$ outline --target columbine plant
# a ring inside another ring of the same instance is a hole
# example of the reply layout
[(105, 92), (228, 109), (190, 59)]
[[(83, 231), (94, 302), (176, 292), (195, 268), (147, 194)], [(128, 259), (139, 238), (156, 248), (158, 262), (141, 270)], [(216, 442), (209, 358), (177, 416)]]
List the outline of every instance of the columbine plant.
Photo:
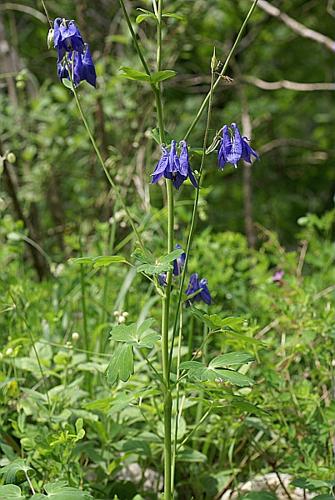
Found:
[[(244, 29), (258, 1), (254, 0), (233, 46), (220, 70), (214, 53), (211, 65), (211, 83), (209, 92), (184, 137), (172, 140), (169, 147), (166, 143), (162, 91), (162, 82), (176, 75), (173, 70), (163, 69), (162, 56), (163, 0), (153, 0), (153, 12), (147, 11), (142, 20), (147, 17), (155, 19), (157, 27), (157, 68), (150, 68), (139, 42), (123, 0), (120, 4), (144, 72), (128, 67), (121, 68), (124, 77), (150, 85), (156, 102), (158, 131), (161, 156), (151, 176), (151, 183), (156, 184), (161, 180), (165, 181), (167, 208), (166, 232), (167, 238), (167, 253), (162, 257), (155, 257), (152, 249), (144, 245), (140, 232), (103, 160), (80, 103), (77, 88), (83, 80), (96, 87), (96, 74), (90, 51), (74, 21), (57, 18), (51, 33), (57, 53), (57, 70), (59, 78), (72, 90), (83, 122), (99, 161), (126, 215), (138, 244), (133, 256), (138, 271), (152, 282), (162, 301), (160, 336), (153, 327), (154, 319), (148, 319), (141, 323), (126, 324), (126, 318), (110, 331), (113, 350), (107, 372), (109, 382), (127, 381), (134, 370), (134, 349), (141, 350), (163, 394), (164, 444), (164, 500), (170, 500), (174, 495), (174, 472), (179, 453), (185, 452), (185, 446), (195, 429), (178, 444), (178, 429), (182, 413), (181, 394), (187, 379), (193, 380), (193, 390), (197, 383), (201, 397), (200, 412), (207, 389), (218, 384), (228, 384), (230, 397), (235, 397), (234, 391), (252, 384), (252, 380), (245, 374), (246, 365), (254, 359), (248, 352), (230, 352), (218, 355), (208, 363), (201, 353), (201, 349), (208, 341), (208, 337), (234, 328), (229, 319), (210, 314), (209, 309), (213, 302), (207, 279), (199, 277), (198, 273), (191, 274), (187, 288), (188, 261), (191, 254), (199, 197), (207, 155), (217, 149), (219, 169), (223, 169), (228, 163), (236, 167), (240, 159), (250, 163), (253, 157), (257, 159), (258, 155), (250, 146), (247, 138), (242, 136), (236, 124), (224, 125), (219, 143), (215, 137), (212, 146), (208, 146), (213, 94), (225, 74), (231, 57), (241, 38)], [(188, 179), (196, 191), (187, 240), (184, 247), (174, 242), (174, 189), (179, 190)], [(181, 347), (185, 335), (183, 314), (192, 315), (204, 323), (205, 335), (201, 346), (193, 346), (189, 338), (189, 357), (182, 358)], [(200, 164), (196, 178), (190, 165), (190, 148), (187, 141), (205, 110), (207, 114)], [(94, 258), (77, 259), (82, 264), (107, 265), (117, 262), (129, 263), (121, 256), (105, 256)], [(207, 418), (215, 401), (209, 400), (207, 409), (199, 420), (200, 424)], [(161, 356), (157, 357), (156, 344), (160, 343)]]
[(72, 82), (75, 87), (78, 87), (81, 81), (86, 81), (96, 88), (96, 74), (94, 65), (88, 44), (84, 42), (80, 32), (74, 21), (58, 18), (54, 20), (54, 46), (57, 50), (58, 55), (57, 64), (57, 72), (60, 79), (66, 79)]

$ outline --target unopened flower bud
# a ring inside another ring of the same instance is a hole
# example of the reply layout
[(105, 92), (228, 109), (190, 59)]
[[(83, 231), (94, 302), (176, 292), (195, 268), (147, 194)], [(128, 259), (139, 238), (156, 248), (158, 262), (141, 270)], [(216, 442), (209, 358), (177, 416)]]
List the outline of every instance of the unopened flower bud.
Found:
[(116, 312), (115, 310), (113, 314), (114, 316), (115, 317), (121, 316), (120, 315), (121, 313), (120, 312), (116, 310)]
[(72, 336), (72, 340), (75, 342), (79, 340), (80, 336), (81, 335), (77, 332), (73, 332), (71, 338)]
[(122, 314), (126, 319), (129, 315), (130, 314), (126, 311), (125, 310)]
[(14, 153), (13, 152), (9, 152), (6, 156), (6, 159), (9, 163), (14, 164), (16, 160), (16, 157)]
[(50, 28), (47, 36), (47, 47), (49, 50), (52, 46), (54, 38), (54, 29)]
[(13, 349), (12, 348), (8, 348), (6, 351), (6, 355), (9, 356), (11, 356), (13, 353)]
[(16, 81), (16, 87), (19, 89), (24, 89), (26, 85), (25, 81), (20, 79)]
[(217, 66), (218, 62), (216, 58), (216, 53), (215, 48), (214, 46), (213, 53), (211, 60), (211, 70), (213, 74)]

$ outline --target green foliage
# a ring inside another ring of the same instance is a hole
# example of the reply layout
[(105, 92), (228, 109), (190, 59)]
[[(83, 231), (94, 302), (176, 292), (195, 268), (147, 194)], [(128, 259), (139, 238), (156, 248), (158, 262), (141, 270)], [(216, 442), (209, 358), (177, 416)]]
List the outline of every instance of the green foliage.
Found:
[(229, 368), (235, 365), (242, 365), (255, 359), (247, 353), (237, 352), (230, 352), (216, 357), (209, 362), (208, 366), (196, 361), (186, 361), (182, 363), (180, 367), (188, 372), (189, 377), (202, 381), (228, 382), (234, 385), (243, 387), (252, 385), (253, 381), (247, 376), (232, 369), (228, 370), (223, 368), (227, 367)]
[(137, 267), (137, 272), (142, 272), (149, 275), (157, 275), (164, 272), (167, 272), (172, 269), (172, 265), (173, 261), (183, 253), (183, 249), (177, 249), (162, 257), (156, 258), (151, 254), (140, 249), (136, 249), (133, 254), (133, 257), (141, 263)]
[(34, 494), (31, 498), (35, 500), (41, 500), (46, 498), (50, 498), (54, 500), (89, 500), (93, 498), (90, 494), (71, 487), (68, 487), (65, 482), (59, 482), (57, 483), (49, 483), (44, 486), (44, 491), (45, 489), (46, 494)]
[[(164, 191), (148, 184), (161, 150), (151, 91), (164, 82), (165, 141), (182, 140), (209, 87), (209, 64), (215, 44), (217, 60), (224, 61), (251, 2), (205, 0), (163, 2), (164, 66), (175, 68), (144, 73), (134, 55), (133, 45), (116, 2), (59, 1), (50, 13), (80, 20), (84, 37), (90, 40), (98, 75), (98, 90), (78, 88), (84, 109), (109, 170), (143, 238), (145, 250), (137, 248), (126, 217), (98, 166), (76, 109), (70, 81), (57, 82), (56, 59), (45, 47), (47, 28), (35, 15), (38, 7), (31, 0), (21, 0), (20, 6), (4, 2), (1, 17), (14, 61), (25, 69), (10, 77), (1, 65), (0, 178), (0, 329), (0, 498), (72, 500), (161, 497), (164, 418), (159, 322), (161, 297), (156, 294), (158, 275), (172, 270), (172, 261), (183, 253), (178, 249), (166, 255), (166, 216)], [(226, 73), (215, 93), (208, 141), (210, 145), (224, 123), (241, 122), (250, 116), (253, 145), (262, 158), (252, 166), (252, 206), (257, 248), (249, 248), (245, 231), (245, 167), (217, 172), (215, 153), (206, 154), (197, 223), (186, 279), (192, 271), (208, 279), (213, 305), (182, 307), (181, 346), (178, 350), (178, 331), (171, 354), (172, 436), (176, 464), (176, 497), (210, 500), (254, 477), (275, 470), (292, 476), (292, 486), (300, 487), (322, 499), (333, 498), (334, 481), (333, 433), (335, 418), (333, 377), (335, 284), (333, 184), (334, 159), (333, 92), (266, 91), (258, 87), (256, 81), (333, 82), (333, 53), (314, 41), (296, 36), (277, 18), (270, 17), (258, 8)], [(321, 2), (293, 2), (277, 2), (281, 9), (310, 28), (332, 37), (333, 19)], [(156, 52), (152, 42), (158, 22), (149, 2), (139, 2), (139, 11), (131, 10), (132, 23), (151, 68), (155, 68)], [(193, 193), (188, 186), (175, 193), (175, 240), (185, 248)], [(189, 137), (192, 168), (200, 170), (204, 126), (202, 120)], [(44, 258), (48, 274), (46, 280), (38, 281), (31, 248)], [(180, 277), (174, 277), (171, 301), (171, 320), (177, 304)], [(275, 495), (266, 491), (245, 493), (242, 498), (272, 499)], [(8, 165), (14, 176), (17, 199), (8, 185)], [(271, 279), (277, 270), (285, 271), (280, 283)]]
[(6, 485), (0, 486), (0, 498), (5, 500), (10, 499), (22, 499), (26, 498), (21, 494), (21, 490), (18, 486), (11, 484)]
[(2, 475), (4, 480), (5, 484), (16, 482), (21, 482), (25, 480), (27, 472), (31, 470), (31, 467), (27, 466), (24, 460), (18, 459), (4, 467), (0, 471), (0, 475)]
[(111, 333), (111, 339), (119, 342), (123, 342), (130, 345), (140, 348), (153, 348), (156, 342), (160, 339), (160, 335), (155, 332), (151, 327), (155, 320), (151, 318), (146, 320), (141, 324), (135, 323), (128, 325), (118, 325), (114, 327)]

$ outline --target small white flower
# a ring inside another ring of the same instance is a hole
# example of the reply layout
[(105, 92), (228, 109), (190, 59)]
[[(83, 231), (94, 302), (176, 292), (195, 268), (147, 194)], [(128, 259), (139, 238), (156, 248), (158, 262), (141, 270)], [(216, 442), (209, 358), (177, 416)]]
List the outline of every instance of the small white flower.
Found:
[(79, 340), (80, 336), (81, 335), (77, 332), (73, 332), (71, 338), (72, 336), (72, 340), (75, 342)]

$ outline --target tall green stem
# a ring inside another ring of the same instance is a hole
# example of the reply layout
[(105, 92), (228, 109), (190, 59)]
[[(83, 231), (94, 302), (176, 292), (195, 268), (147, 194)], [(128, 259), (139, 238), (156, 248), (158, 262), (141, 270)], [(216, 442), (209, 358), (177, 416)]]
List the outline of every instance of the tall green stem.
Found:
[(169, 358), (169, 369), (171, 369), (173, 346), (177, 328), (179, 311), (181, 303), (182, 296), (189, 257), (192, 242), (196, 223), (196, 218), (201, 186), (207, 146), (211, 115), (212, 105), (212, 97), (214, 89), (214, 71), (213, 64), (212, 62), (211, 75), (211, 85), (210, 89), (206, 125), (203, 142), (202, 155), (199, 171), (198, 184), (194, 203), (192, 213), (186, 248), (186, 256), (180, 282), (177, 304), (177, 308), (175, 318)]
[[(212, 68), (212, 76), (210, 89), (199, 109), (197, 114), (191, 124), (184, 137), (186, 141), (198, 122), (208, 103), (208, 108), (206, 129), (204, 139), (204, 144), (207, 143), (210, 115), (212, 100), (212, 96), (221, 79), (224, 75), (231, 59), (240, 40), (248, 22), (257, 4), (258, 0), (254, 0), (252, 5), (247, 14), (243, 22), (233, 45), (228, 55), (217, 79), (214, 82), (214, 68)], [(181, 302), (182, 296), (190, 250), (193, 238), (194, 231), (196, 223), (196, 218), (199, 200), (200, 190), (202, 178), (202, 173), (206, 151), (206, 147), (203, 147), (201, 165), (199, 173), (198, 186), (194, 201), (186, 249), (186, 258), (181, 278), (177, 302), (177, 306), (173, 330), (172, 340), (170, 352), (169, 364), (171, 368), (173, 346), (178, 324), (179, 311)]]
[[(166, 281), (167, 283), (165, 296), (162, 300), (162, 362), (164, 386), (164, 500), (171, 500), (172, 496), (172, 430), (171, 426), (172, 416), (172, 398), (170, 384), (169, 345), (168, 332), (169, 334), (169, 318), (172, 277), (172, 272), (168, 271)], [(168, 253), (173, 252), (174, 240), (174, 202), (172, 181), (166, 178), (167, 205), (168, 215), (167, 231), (168, 233), (167, 249)], [(159, 82), (155, 90), (158, 124), (161, 144), (165, 143), (165, 136), (164, 119), (162, 99), (162, 87)], [(161, 70), (162, 32), (162, 22), (163, 0), (158, 0), (157, 25), (157, 71)]]
[(109, 173), (101, 154), (98, 146), (95, 140), (90, 128), (87, 120), (84, 113), (76, 90), (73, 83), (73, 78), (72, 81), (72, 88), (75, 99), (80, 116), (85, 127), (97, 157), (110, 184), (113, 190), (117, 197), (119, 202), (126, 214), (129, 223), (142, 249), (144, 249), (144, 245), (141, 237), (138, 231), (134, 222), (127, 206), (124, 201), (122, 196), (119, 190), (114, 181)]
[(127, 11), (123, 0), (119, 0), (120, 5), (126, 20), (129, 30), (135, 46), (136, 51), (147, 74), (150, 76), (150, 70), (141, 50), (138, 42), (129, 16)]
[(201, 105), (197, 113), (185, 135), (184, 140), (187, 140), (189, 136), (197, 124), (209, 101), (210, 100), (212, 91), (216, 89), (222, 77), (224, 76), (232, 56), (241, 39), (242, 35), (251, 16), (259, 0), (254, 0), (253, 4), (249, 10), (247, 15), (243, 22), (233, 45), (218, 76), (213, 85), (211, 90), (209, 91)]

